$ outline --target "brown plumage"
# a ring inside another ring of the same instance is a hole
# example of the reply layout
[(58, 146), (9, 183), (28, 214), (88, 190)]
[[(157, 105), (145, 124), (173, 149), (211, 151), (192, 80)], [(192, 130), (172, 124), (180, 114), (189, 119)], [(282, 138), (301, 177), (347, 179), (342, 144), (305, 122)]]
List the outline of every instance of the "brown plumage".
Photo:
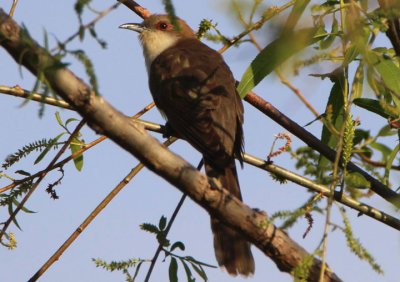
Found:
[[(150, 89), (156, 105), (166, 118), (174, 133), (186, 140), (202, 154), (205, 162), (205, 168), (207, 176), (217, 178), (233, 195), (242, 200), (235, 164), (235, 156), (242, 162), (241, 155), (243, 148), (243, 106), (241, 100), (236, 91), (233, 75), (220, 54), (199, 41), (185, 22), (179, 20), (180, 31), (176, 31), (166, 15), (153, 15), (140, 25), (127, 24), (120, 27), (133, 29), (140, 32), (140, 37), (144, 50), (149, 76)], [(246, 276), (254, 273), (254, 262), (250, 248), (250, 244), (238, 233), (216, 218), (211, 217), (211, 225), (214, 236), (214, 245), (216, 257), (219, 265), (224, 267), (232, 275), (240, 274)]]

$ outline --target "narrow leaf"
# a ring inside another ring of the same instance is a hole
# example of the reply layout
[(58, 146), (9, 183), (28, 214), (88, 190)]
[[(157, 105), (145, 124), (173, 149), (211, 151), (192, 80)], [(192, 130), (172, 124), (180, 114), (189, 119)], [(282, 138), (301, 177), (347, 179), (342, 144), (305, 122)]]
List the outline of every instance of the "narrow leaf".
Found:
[(49, 143), (45, 149), (43, 151), (37, 158), (34, 163), (35, 165), (40, 162), (49, 151), (57, 142), (65, 133), (65, 132), (60, 134), (50, 142)]
[(184, 267), (187, 277), (187, 281), (190, 282), (194, 282), (195, 280), (193, 276), (189, 267), (183, 259), (180, 259), (180, 260)]
[(57, 122), (58, 122), (60, 126), (64, 127), (63, 123), (60, 116), (60, 113), (57, 111), (55, 114)]
[[(27, 213), (37, 213), (34, 211), (32, 211), (23, 206), (22, 205), (21, 210)], [(12, 198), (13, 203), (17, 206), (21, 203), (14, 198)]]
[(143, 261), (139, 262), (137, 266), (133, 277), (132, 278), (132, 279), (134, 282), (139, 272), (140, 268), (143, 263)]
[[(83, 154), (80, 154), (73, 159), (74, 163), (75, 166), (78, 171), (82, 171), (81, 170), (83, 166)], [(82, 148), (80, 145), (70, 143), (70, 149), (72, 153), (73, 154), (78, 151)]]
[(167, 221), (167, 218), (164, 216), (162, 216), (159, 221), (159, 225), (158, 226), (161, 231), (165, 229)]
[(389, 118), (389, 116), (386, 112), (384, 108), (383, 108), (378, 100), (371, 99), (367, 98), (357, 98), (359, 99), (354, 99), (353, 102), (356, 105), (369, 111), (377, 114), (385, 118), (385, 119)]
[(204, 281), (207, 281), (208, 279), (206, 274), (202, 268), (201, 269), (193, 263), (191, 263), (192, 268), (193, 268)]
[(259, 53), (246, 70), (237, 88), (239, 94), (241, 98), (245, 97), (247, 93), (251, 90), (261, 81), (277, 67), (293, 55), (308, 46), (320, 40), (322, 37), (315, 37), (317, 29), (315, 28), (308, 28), (304, 29), (301, 29), (291, 33), (286, 33), (268, 45)]
[(361, 61), (355, 73), (353, 81), (352, 88), (353, 99), (359, 98), (362, 96), (364, 77), (364, 65)]
[(370, 184), (371, 185), (369, 181), (367, 181), (363, 175), (357, 172), (353, 172), (355, 173), (350, 173), (346, 175), (345, 180), (346, 184), (352, 187), (358, 188), (359, 189), (370, 188)]
[(376, 142), (374, 142), (370, 144), (370, 147), (381, 152), (382, 156), (382, 161), (385, 162), (386, 162), (388, 156), (392, 153), (392, 149), (387, 146), (384, 144)]
[(178, 267), (177, 260), (173, 257), (172, 256), (171, 261), (169, 267), (169, 281), (172, 282), (177, 282), (178, 280), (177, 273)]
[(297, 23), (299, 19), (303, 13), (310, 0), (297, 0), (294, 5), (288, 17), (284, 27), (281, 34), (285, 33), (292, 32)]
[(388, 160), (386, 165), (385, 170), (384, 178), (386, 183), (384, 184), (388, 185), (389, 180), (389, 176), (392, 165), (394, 160), (396, 156), (399, 151), (400, 147), (400, 144), (397, 144), (393, 151), (391, 153)]
[(320, 49), (324, 50), (325, 49), (329, 48), (332, 44), (337, 36), (337, 34), (339, 30), (339, 25), (334, 15), (333, 16), (333, 21), (331, 30), (331, 34), (325, 39), (321, 41), (320, 42)]
[[(344, 94), (345, 84), (344, 75), (342, 71), (335, 77), (330, 78), (335, 82), (331, 90), (325, 112), (329, 118), (328, 119), (339, 132), (343, 122), (344, 106)], [(332, 134), (326, 126), (323, 126), (321, 141), (326, 144), (332, 148), (336, 147), (338, 141), (336, 137)], [(321, 155), (318, 164), (318, 169), (320, 170), (328, 165), (329, 160)]]
[(374, 52), (367, 52), (367, 56), (371, 65), (377, 70), (386, 86), (392, 91), (392, 96), (393, 100), (398, 107), (400, 107), (400, 68), (394, 64), (395, 63), (391, 60), (382, 56), (380, 56)]
[[(13, 200), (14, 199), (10, 198), (8, 204), (8, 211), (10, 216), (12, 215), (14, 211), (13, 206)], [(18, 228), (19, 229), (22, 231), (22, 230), (17, 221), (15, 215), (12, 220), (13, 222)]]
[(71, 122), (76, 121), (80, 121), (78, 119), (74, 118), (70, 118), (65, 122), (65, 126), (66, 126)]
[(391, 129), (390, 125), (385, 125), (387, 126), (382, 127), (378, 133), (377, 137), (378, 136), (382, 136), (383, 137), (388, 136), (392, 136), (396, 134), (396, 131)]
[(151, 233), (158, 234), (159, 234), (160, 231), (159, 231), (158, 227), (152, 224), (148, 223), (144, 223), (140, 225), (140, 227), (141, 229)]
[(171, 252), (175, 249), (178, 248), (183, 251), (185, 250), (185, 246), (184, 245), (181, 241), (178, 241), (176, 242), (172, 245), (170, 250)]

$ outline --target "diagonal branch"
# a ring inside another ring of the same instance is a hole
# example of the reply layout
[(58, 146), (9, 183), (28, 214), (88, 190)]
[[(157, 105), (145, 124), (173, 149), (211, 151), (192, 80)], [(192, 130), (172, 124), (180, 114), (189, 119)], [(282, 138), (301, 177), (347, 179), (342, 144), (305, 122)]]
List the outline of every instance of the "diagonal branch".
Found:
[[(166, 149), (162, 144), (148, 134), (142, 125), (136, 123), (116, 110), (101, 97), (96, 97), (93, 90), (29, 37), (27, 33), (23, 30), (0, 9), (0, 43), (10, 54), (15, 60), (23, 65), (35, 75), (42, 74), (54, 91), (70, 104), (87, 120), (90, 127), (97, 132), (105, 135), (140, 160), (145, 166), (171, 183), (214, 216), (222, 220), (240, 232), (259, 249), (273, 260), (281, 271), (289, 272), (297, 266), (308, 253), (284, 232), (271, 224), (266, 224), (267, 219), (265, 213), (253, 210), (234, 197), (216, 181), (209, 179), (184, 160)], [(311, 267), (309, 279), (316, 282), (321, 266), (321, 262), (315, 258)], [(341, 281), (338, 277), (332, 272), (326, 272), (325, 281)]]
[[(333, 162), (335, 161), (336, 151), (331, 148), (327, 145), (323, 143), (317, 138), (309, 132), (286, 116), (277, 109), (271, 104), (252, 92), (250, 92), (245, 98), (245, 100), (266, 115), (282, 126), (303, 141), (310, 147), (320, 153), (328, 159)], [(371, 185), (371, 189), (377, 194), (394, 205), (400, 208), (400, 196), (394, 191), (390, 189), (385, 185), (350, 161), (347, 165), (347, 170), (360, 173)]]

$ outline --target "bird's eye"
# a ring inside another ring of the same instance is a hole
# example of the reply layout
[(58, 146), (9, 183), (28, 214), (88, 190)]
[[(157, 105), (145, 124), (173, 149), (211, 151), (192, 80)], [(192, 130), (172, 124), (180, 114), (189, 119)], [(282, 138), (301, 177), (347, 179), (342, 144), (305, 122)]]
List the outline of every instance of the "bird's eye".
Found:
[(159, 30), (167, 30), (171, 28), (171, 26), (166, 22), (159, 22), (158, 24), (157, 22), (156, 28)]

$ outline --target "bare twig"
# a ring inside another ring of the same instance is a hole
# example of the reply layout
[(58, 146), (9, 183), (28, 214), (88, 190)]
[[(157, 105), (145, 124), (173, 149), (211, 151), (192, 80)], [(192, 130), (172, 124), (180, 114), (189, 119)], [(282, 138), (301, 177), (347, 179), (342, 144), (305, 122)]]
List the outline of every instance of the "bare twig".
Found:
[(9, 13), (9, 15), (12, 19), (17, 3), (18, 3), (18, 0), (13, 0), (13, 3)]
[[(63, 167), (67, 163), (80, 155), (94, 146), (108, 138), (105, 136), (103, 136), (86, 145), (82, 148), (69, 156), (63, 160), (55, 164), (50, 168), (46, 169), (49, 171)], [(155, 131), (162, 132), (162, 126), (143, 121), (137, 120), (137, 119), (152, 108), (154, 107), (154, 101), (141, 110), (132, 118), (145, 125), (147, 129)], [(20, 184), (34, 179), (41, 176), (46, 170), (43, 170), (25, 178), (19, 180), (15, 180), (10, 184), (0, 189), (0, 194), (6, 191), (15, 187)]]
[[(108, 204), (112, 200), (131, 180), (144, 166), (141, 162), (136, 167), (132, 169), (130, 173), (125, 177), (123, 179), (107, 196), (90, 214), (74, 232), (70, 236), (63, 244), (49, 259), (28, 281), (31, 282), (36, 281), (54, 262), (58, 260), (63, 253), (75, 240), (94, 219)], [(167, 146), (173, 143), (177, 138), (172, 138), (163, 143)]]
[(81, 128), (85, 125), (86, 121), (82, 120), (77, 126), (70, 136), (67, 141), (42, 173), (21, 202), (20, 203), (10, 216), (10, 217), (5, 223), (3, 228), (0, 232), (0, 241), (5, 232), (10, 224), (15, 218), (16, 215), (21, 209), (32, 194), (44, 178), (49, 171), (59, 158), (65, 151), (69, 145), (79, 132)]
[(257, 22), (248, 27), (247, 29), (232, 39), (228, 41), (228, 43), (223, 46), (218, 52), (222, 53), (232, 46), (238, 42), (245, 36), (254, 30), (256, 30), (262, 27), (264, 23), (278, 14), (292, 6), (297, 1), (292, 1), (288, 3), (280, 7), (281, 8), (275, 7), (271, 7), (270, 9), (270, 13), (263, 13), (267, 16), (264, 16)]
[(151, 14), (147, 9), (142, 7), (134, 1), (132, 0), (116, 0), (119, 2), (123, 4), (139, 16), (144, 19), (145, 19), (151, 15)]
[[(87, 29), (94, 26), (94, 25), (106, 15), (117, 8), (120, 4), (121, 3), (116, 3), (105, 10), (101, 12), (99, 12), (97, 17), (93, 20), (87, 24), (82, 26), (85, 29)], [(63, 42), (59, 44), (60, 45), (56, 47), (51, 50), (51, 52), (52, 52), (56, 51), (59, 47), (61, 45), (65, 45), (67, 44), (76, 38), (80, 33), (80, 26), (79, 30), (72, 35)]]
[(33, 93), (35, 92), (25, 90), (18, 86), (18, 85), (14, 87), (9, 87), (1, 85), (0, 86), (0, 93), (8, 94), (14, 96), (24, 98), (30, 100), (47, 104), (71, 110), (74, 110), (68, 103), (60, 99), (56, 99), (52, 97), (46, 97), (38, 93)]

